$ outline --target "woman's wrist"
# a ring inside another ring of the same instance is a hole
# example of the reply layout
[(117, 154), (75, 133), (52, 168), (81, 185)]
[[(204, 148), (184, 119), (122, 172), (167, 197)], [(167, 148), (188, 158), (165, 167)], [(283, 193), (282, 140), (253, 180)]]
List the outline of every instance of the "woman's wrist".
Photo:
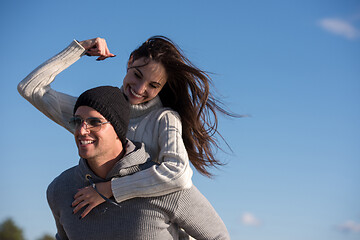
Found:
[(107, 181), (109, 182), (105, 182), (97, 183), (96, 186), (99, 192), (105, 196), (105, 197), (109, 198), (113, 196), (111, 185), (111, 181)]

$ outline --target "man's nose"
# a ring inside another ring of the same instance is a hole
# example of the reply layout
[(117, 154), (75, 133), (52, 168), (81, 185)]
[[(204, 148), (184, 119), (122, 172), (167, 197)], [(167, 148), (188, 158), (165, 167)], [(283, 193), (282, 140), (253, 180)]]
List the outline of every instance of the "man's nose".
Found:
[(79, 131), (79, 133), (83, 135), (88, 133), (89, 131), (87, 124), (84, 120), (78, 128), (77, 131)]

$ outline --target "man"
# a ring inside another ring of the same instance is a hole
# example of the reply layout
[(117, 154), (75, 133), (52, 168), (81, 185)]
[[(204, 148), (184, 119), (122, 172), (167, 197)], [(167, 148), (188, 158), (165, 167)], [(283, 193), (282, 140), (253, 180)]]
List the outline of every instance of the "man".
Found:
[(116, 87), (104, 86), (91, 89), (80, 95), (74, 107), (74, 116), (71, 122), (75, 129), (75, 140), (80, 158), (79, 164), (63, 172), (49, 185), (47, 192), (48, 202), (53, 213), (58, 231), (56, 235), (56, 239), (94, 239), (98, 240), (131, 239), (178, 239), (178, 229), (182, 228), (189, 234), (197, 239), (230, 239), (224, 223), (206, 199), (194, 186), (188, 189), (157, 197), (135, 198), (119, 203), (113, 201), (104, 197), (106, 201), (95, 208), (85, 218), (81, 218), (80, 212), (73, 212), (72, 203), (77, 190), (90, 185), (96, 188), (95, 183), (105, 182), (114, 177), (120, 177), (154, 165), (150, 160), (142, 144), (132, 142), (126, 139), (127, 128), (129, 121), (129, 105), (120, 89)]

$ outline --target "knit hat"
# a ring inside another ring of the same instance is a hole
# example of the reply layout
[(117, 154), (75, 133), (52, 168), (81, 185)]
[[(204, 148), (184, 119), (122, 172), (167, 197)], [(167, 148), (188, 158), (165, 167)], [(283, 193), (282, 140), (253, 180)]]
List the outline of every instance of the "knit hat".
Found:
[(108, 120), (112, 125), (123, 145), (127, 144), (126, 143), (126, 135), (128, 127), (129, 121), (130, 110), (130, 106), (123, 93), (118, 87), (106, 86), (102, 86), (90, 89), (82, 93), (77, 100), (74, 109), (74, 115), (78, 107), (83, 106), (88, 106), (96, 110)]

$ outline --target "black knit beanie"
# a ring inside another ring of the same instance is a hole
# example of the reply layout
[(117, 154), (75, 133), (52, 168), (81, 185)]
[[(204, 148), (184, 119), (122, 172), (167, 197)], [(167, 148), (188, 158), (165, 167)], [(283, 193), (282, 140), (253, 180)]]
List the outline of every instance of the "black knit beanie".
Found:
[(101, 86), (99, 87), (93, 88), (86, 91), (80, 95), (76, 102), (73, 113), (75, 113), (78, 107), (83, 106), (88, 106), (96, 110), (102, 115), (111, 123), (123, 145), (125, 146), (126, 142), (126, 135), (128, 127), (129, 121), (130, 109), (129, 104), (125, 97), (123, 93), (118, 87), (106, 86)]

